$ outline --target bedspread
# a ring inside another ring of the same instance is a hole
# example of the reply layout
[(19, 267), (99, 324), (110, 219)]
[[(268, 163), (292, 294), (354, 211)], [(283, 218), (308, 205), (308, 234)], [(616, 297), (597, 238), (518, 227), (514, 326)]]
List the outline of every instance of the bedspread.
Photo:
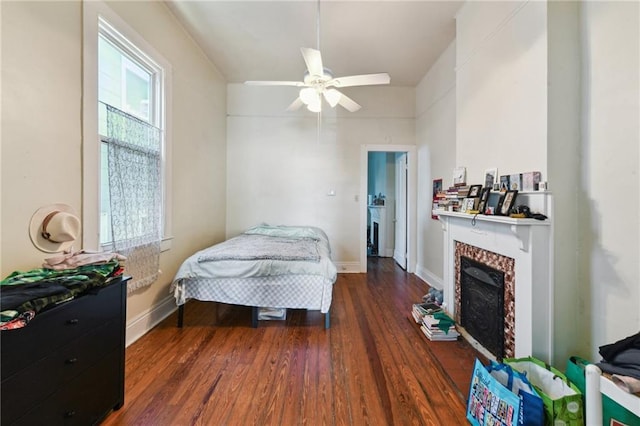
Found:
[(331, 259), (331, 250), (327, 236), (321, 229), (312, 227), (275, 226), (261, 225), (249, 229), (239, 236), (196, 252), (182, 263), (174, 279), (171, 287), (178, 305), (182, 305), (190, 298), (251, 306), (300, 308), (315, 309), (327, 312), (331, 302), (332, 287), (337, 277), (337, 271)]

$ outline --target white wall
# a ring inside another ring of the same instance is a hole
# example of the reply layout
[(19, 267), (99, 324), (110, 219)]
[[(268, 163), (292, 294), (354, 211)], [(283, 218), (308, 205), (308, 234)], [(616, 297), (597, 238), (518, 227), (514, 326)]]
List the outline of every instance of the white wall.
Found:
[(563, 364), (570, 355), (581, 354), (586, 357), (590, 347), (588, 320), (589, 316), (580, 306), (584, 306), (584, 297), (590, 292), (578, 275), (576, 253), (579, 249), (581, 230), (577, 218), (581, 210), (577, 202), (579, 195), (581, 159), (580, 152), (581, 91), (580, 78), (580, 37), (579, 24), (580, 4), (576, 2), (549, 2), (547, 13), (547, 51), (547, 168), (548, 172), (545, 178), (553, 195), (553, 224), (554, 234), (552, 259), (554, 263), (554, 321), (555, 359)]
[(442, 289), (444, 253), (442, 228), (439, 221), (431, 218), (432, 202), (432, 180), (442, 178), (444, 189), (452, 184), (452, 171), (455, 166), (456, 157), (455, 74), (456, 42), (452, 42), (421, 81), (416, 90), (416, 141), (418, 149), (418, 171), (417, 230), (418, 234), (416, 274), (433, 286)]
[(458, 13), (456, 21), (457, 50), (456, 55), (456, 98), (457, 141), (456, 160), (457, 166), (466, 166), (468, 180), (471, 184), (484, 182), (484, 169), (497, 167), (499, 175), (532, 171), (540, 171), (546, 180), (547, 138), (547, 37), (546, 2), (530, 1), (512, 1), (508, 2), (467, 2)]
[(583, 140), (581, 153), (583, 164), (580, 205), (581, 219), (580, 278), (589, 294), (588, 303), (581, 306), (590, 320), (592, 358), (598, 360), (597, 348), (636, 333), (640, 330), (640, 230), (639, 226), (640, 192), (639, 156), (640, 134), (639, 124), (640, 62), (640, 6), (638, 2), (583, 2), (582, 7), (583, 57), (583, 124)]
[[(82, 33), (82, 3), (78, 1), (56, 2), (24, 2), (2, 1), (2, 168), (1, 273), (3, 277), (15, 270), (25, 270), (39, 267), (48, 255), (37, 250), (31, 243), (27, 230), (31, 215), (41, 206), (57, 202), (70, 204), (80, 213), (82, 189), (81, 167)], [(162, 275), (156, 283), (129, 296), (127, 313), (128, 335), (143, 332), (159, 315), (153, 311), (176, 308), (169, 294), (169, 283), (182, 260), (196, 250), (224, 238), (226, 186), (225, 141), (226, 85), (221, 76), (179, 25), (162, 2), (113, 2), (108, 5), (173, 65), (173, 189), (173, 248), (161, 256)]]
[[(360, 236), (360, 211), (368, 200), (359, 200), (360, 184), (360, 146), (366, 144), (415, 145), (414, 108), (414, 90), (408, 87), (378, 87), (352, 88), (347, 94), (364, 107), (354, 114), (339, 109), (325, 108), (322, 114), (321, 133), (318, 138), (317, 115), (302, 111), (292, 113), (284, 111), (296, 96), (296, 89), (284, 87), (259, 87), (230, 84), (228, 88), (227, 207), (227, 235), (232, 236), (257, 223), (298, 225), (303, 224), (319, 226), (326, 231), (332, 243), (333, 257), (340, 270), (359, 271), (361, 245), (367, 240), (365, 235)], [(329, 189), (335, 191), (335, 196), (328, 196)]]

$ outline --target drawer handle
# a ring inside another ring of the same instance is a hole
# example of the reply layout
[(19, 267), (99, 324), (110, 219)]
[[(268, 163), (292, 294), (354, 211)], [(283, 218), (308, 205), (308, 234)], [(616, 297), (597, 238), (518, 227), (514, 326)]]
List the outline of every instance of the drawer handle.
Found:
[(76, 412), (72, 410), (73, 411), (68, 411), (64, 413), (64, 417), (66, 418), (70, 418), (74, 416), (75, 416)]
[(65, 361), (66, 364), (74, 364), (79, 360), (76, 358), (70, 358)]
[(67, 321), (67, 324), (71, 325), (75, 325), (79, 323), (79, 320), (77, 319), (71, 319)]

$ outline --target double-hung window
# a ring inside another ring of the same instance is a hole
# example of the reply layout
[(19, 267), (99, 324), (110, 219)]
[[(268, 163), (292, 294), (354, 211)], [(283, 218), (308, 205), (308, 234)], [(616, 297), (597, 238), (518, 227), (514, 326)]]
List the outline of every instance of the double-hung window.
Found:
[[(85, 244), (98, 245), (104, 250), (112, 250), (127, 256), (127, 270), (133, 277), (133, 288), (149, 285), (157, 278), (161, 245), (168, 228), (167, 201), (168, 197), (167, 180), (167, 90), (170, 71), (167, 63), (137, 34), (101, 3), (96, 7), (89, 6), (89, 11), (85, 13), (85, 34), (84, 101), (83, 105), (85, 126), (83, 143), (85, 171), (83, 175), (85, 218), (95, 212), (98, 219), (93, 222), (96, 234), (85, 235)], [(97, 165), (95, 175), (91, 177), (91, 164)], [(92, 186), (98, 190), (95, 196), (90, 194)]]

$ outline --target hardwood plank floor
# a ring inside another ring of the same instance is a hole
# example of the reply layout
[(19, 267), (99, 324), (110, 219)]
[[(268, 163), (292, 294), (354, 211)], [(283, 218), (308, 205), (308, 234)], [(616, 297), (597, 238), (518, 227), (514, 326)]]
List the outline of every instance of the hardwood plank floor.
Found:
[(465, 417), (466, 398), (474, 359), (478, 355), (464, 339), (457, 342), (429, 342), (409, 316), (411, 304), (420, 301), (429, 288), (422, 281), (398, 267), (391, 258), (369, 258), (368, 274), (340, 274), (334, 288), (330, 329), (325, 331), (323, 316), (318, 312), (289, 310), (285, 321), (261, 321), (258, 328), (251, 328), (251, 308), (193, 301), (186, 304), (184, 329), (176, 328), (177, 315), (173, 314), (127, 349), (125, 405), (105, 418), (104, 425), (444, 425), (467, 424)]

